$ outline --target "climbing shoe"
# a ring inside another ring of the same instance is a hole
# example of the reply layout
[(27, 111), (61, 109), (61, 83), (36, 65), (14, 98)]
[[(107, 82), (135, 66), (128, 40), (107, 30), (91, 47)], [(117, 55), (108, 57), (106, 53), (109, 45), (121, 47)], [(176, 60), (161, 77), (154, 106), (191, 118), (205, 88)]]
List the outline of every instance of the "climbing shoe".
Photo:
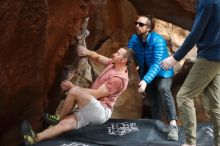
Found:
[(21, 130), (25, 144), (27, 146), (28, 146), (32, 145), (36, 143), (36, 135), (33, 131), (30, 125), (27, 121), (23, 121), (21, 126)]
[(170, 125), (169, 128), (169, 132), (167, 138), (168, 140), (177, 141), (178, 141), (178, 134), (179, 130), (178, 126), (174, 126)]
[(44, 117), (43, 115), (45, 121), (49, 123), (50, 124), (55, 125), (59, 123), (60, 119), (61, 118), (57, 115), (51, 115), (47, 113), (44, 113)]

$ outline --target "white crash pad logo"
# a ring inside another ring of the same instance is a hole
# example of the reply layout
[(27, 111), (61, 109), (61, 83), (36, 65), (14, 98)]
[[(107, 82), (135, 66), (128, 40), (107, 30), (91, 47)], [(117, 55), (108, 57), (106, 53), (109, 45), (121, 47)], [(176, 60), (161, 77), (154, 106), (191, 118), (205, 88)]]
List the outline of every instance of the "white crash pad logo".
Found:
[(107, 127), (108, 129), (108, 133), (111, 135), (117, 135), (121, 136), (129, 133), (139, 131), (138, 127), (137, 127), (136, 123), (132, 123), (125, 122), (121, 123), (113, 123), (112, 122), (111, 127)]
[(89, 145), (75, 142), (68, 144), (63, 144), (59, 146), (89, 146)]

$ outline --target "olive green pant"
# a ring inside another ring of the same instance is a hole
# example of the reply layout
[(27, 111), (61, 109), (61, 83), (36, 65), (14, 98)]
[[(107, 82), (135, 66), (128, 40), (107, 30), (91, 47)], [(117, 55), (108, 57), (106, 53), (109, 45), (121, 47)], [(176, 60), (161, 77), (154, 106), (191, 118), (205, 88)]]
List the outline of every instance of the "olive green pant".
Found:
[(214, 134), (214, 140), (215, 146), (220, 146), (220, 62), (209, 61), (205, 59), (198, 58), (190, 71), (181, 88), (177, 95), (177, 103), (179, 110), (180, 117), (183, 122), (183, 125), (185, 133), (185, 139), (187, 144), (192, 144), (196, 145), (196, 127), (197, 125), (196, 120), (196, 116), (194, 104), (194, 100), (197, 96), (202, 94), (203, 96), (203, 104), (205, 109), (209, 115), (210, 115), (213, 126)]

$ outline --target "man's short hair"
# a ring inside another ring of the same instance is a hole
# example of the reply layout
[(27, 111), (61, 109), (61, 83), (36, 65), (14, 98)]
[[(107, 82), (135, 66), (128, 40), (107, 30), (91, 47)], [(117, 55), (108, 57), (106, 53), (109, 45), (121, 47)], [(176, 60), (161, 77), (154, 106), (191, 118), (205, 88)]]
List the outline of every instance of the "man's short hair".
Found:
[(120, 47), (126, 50), (126, 53), (122, 56), (125, 56), (123, 57), (127, 59), (126, 67), (127, 66), (129, 66), (132, 61), (133, 63), (134, 57), (134, 52), (130, 49), (127, 47)]
[(141, 15), (138, 17), (144, 17), (148, 19), (148, 20), (147, 24), (146, 24), (149, 29), (150, 27), (150, 32), (154, 30), (155, 26), (155, 21), (153, 15), (152, 15), (148, 14), (150, 15)]

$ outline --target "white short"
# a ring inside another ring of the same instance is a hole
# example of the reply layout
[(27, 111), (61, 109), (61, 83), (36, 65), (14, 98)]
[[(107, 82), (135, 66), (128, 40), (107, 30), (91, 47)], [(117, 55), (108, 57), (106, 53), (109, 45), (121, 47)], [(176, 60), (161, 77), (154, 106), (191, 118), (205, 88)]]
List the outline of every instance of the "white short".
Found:
[(77, 129), (85, 126), (89, 124), (101, 124), (105, 122), (111, 117), (112, 111), (108, 108), (103, 106), (97, 99), (93, 98), (88, 105), (81, 109), (77, 109), (79, 110), (75, 111), (75, 114), (77, 118)]

